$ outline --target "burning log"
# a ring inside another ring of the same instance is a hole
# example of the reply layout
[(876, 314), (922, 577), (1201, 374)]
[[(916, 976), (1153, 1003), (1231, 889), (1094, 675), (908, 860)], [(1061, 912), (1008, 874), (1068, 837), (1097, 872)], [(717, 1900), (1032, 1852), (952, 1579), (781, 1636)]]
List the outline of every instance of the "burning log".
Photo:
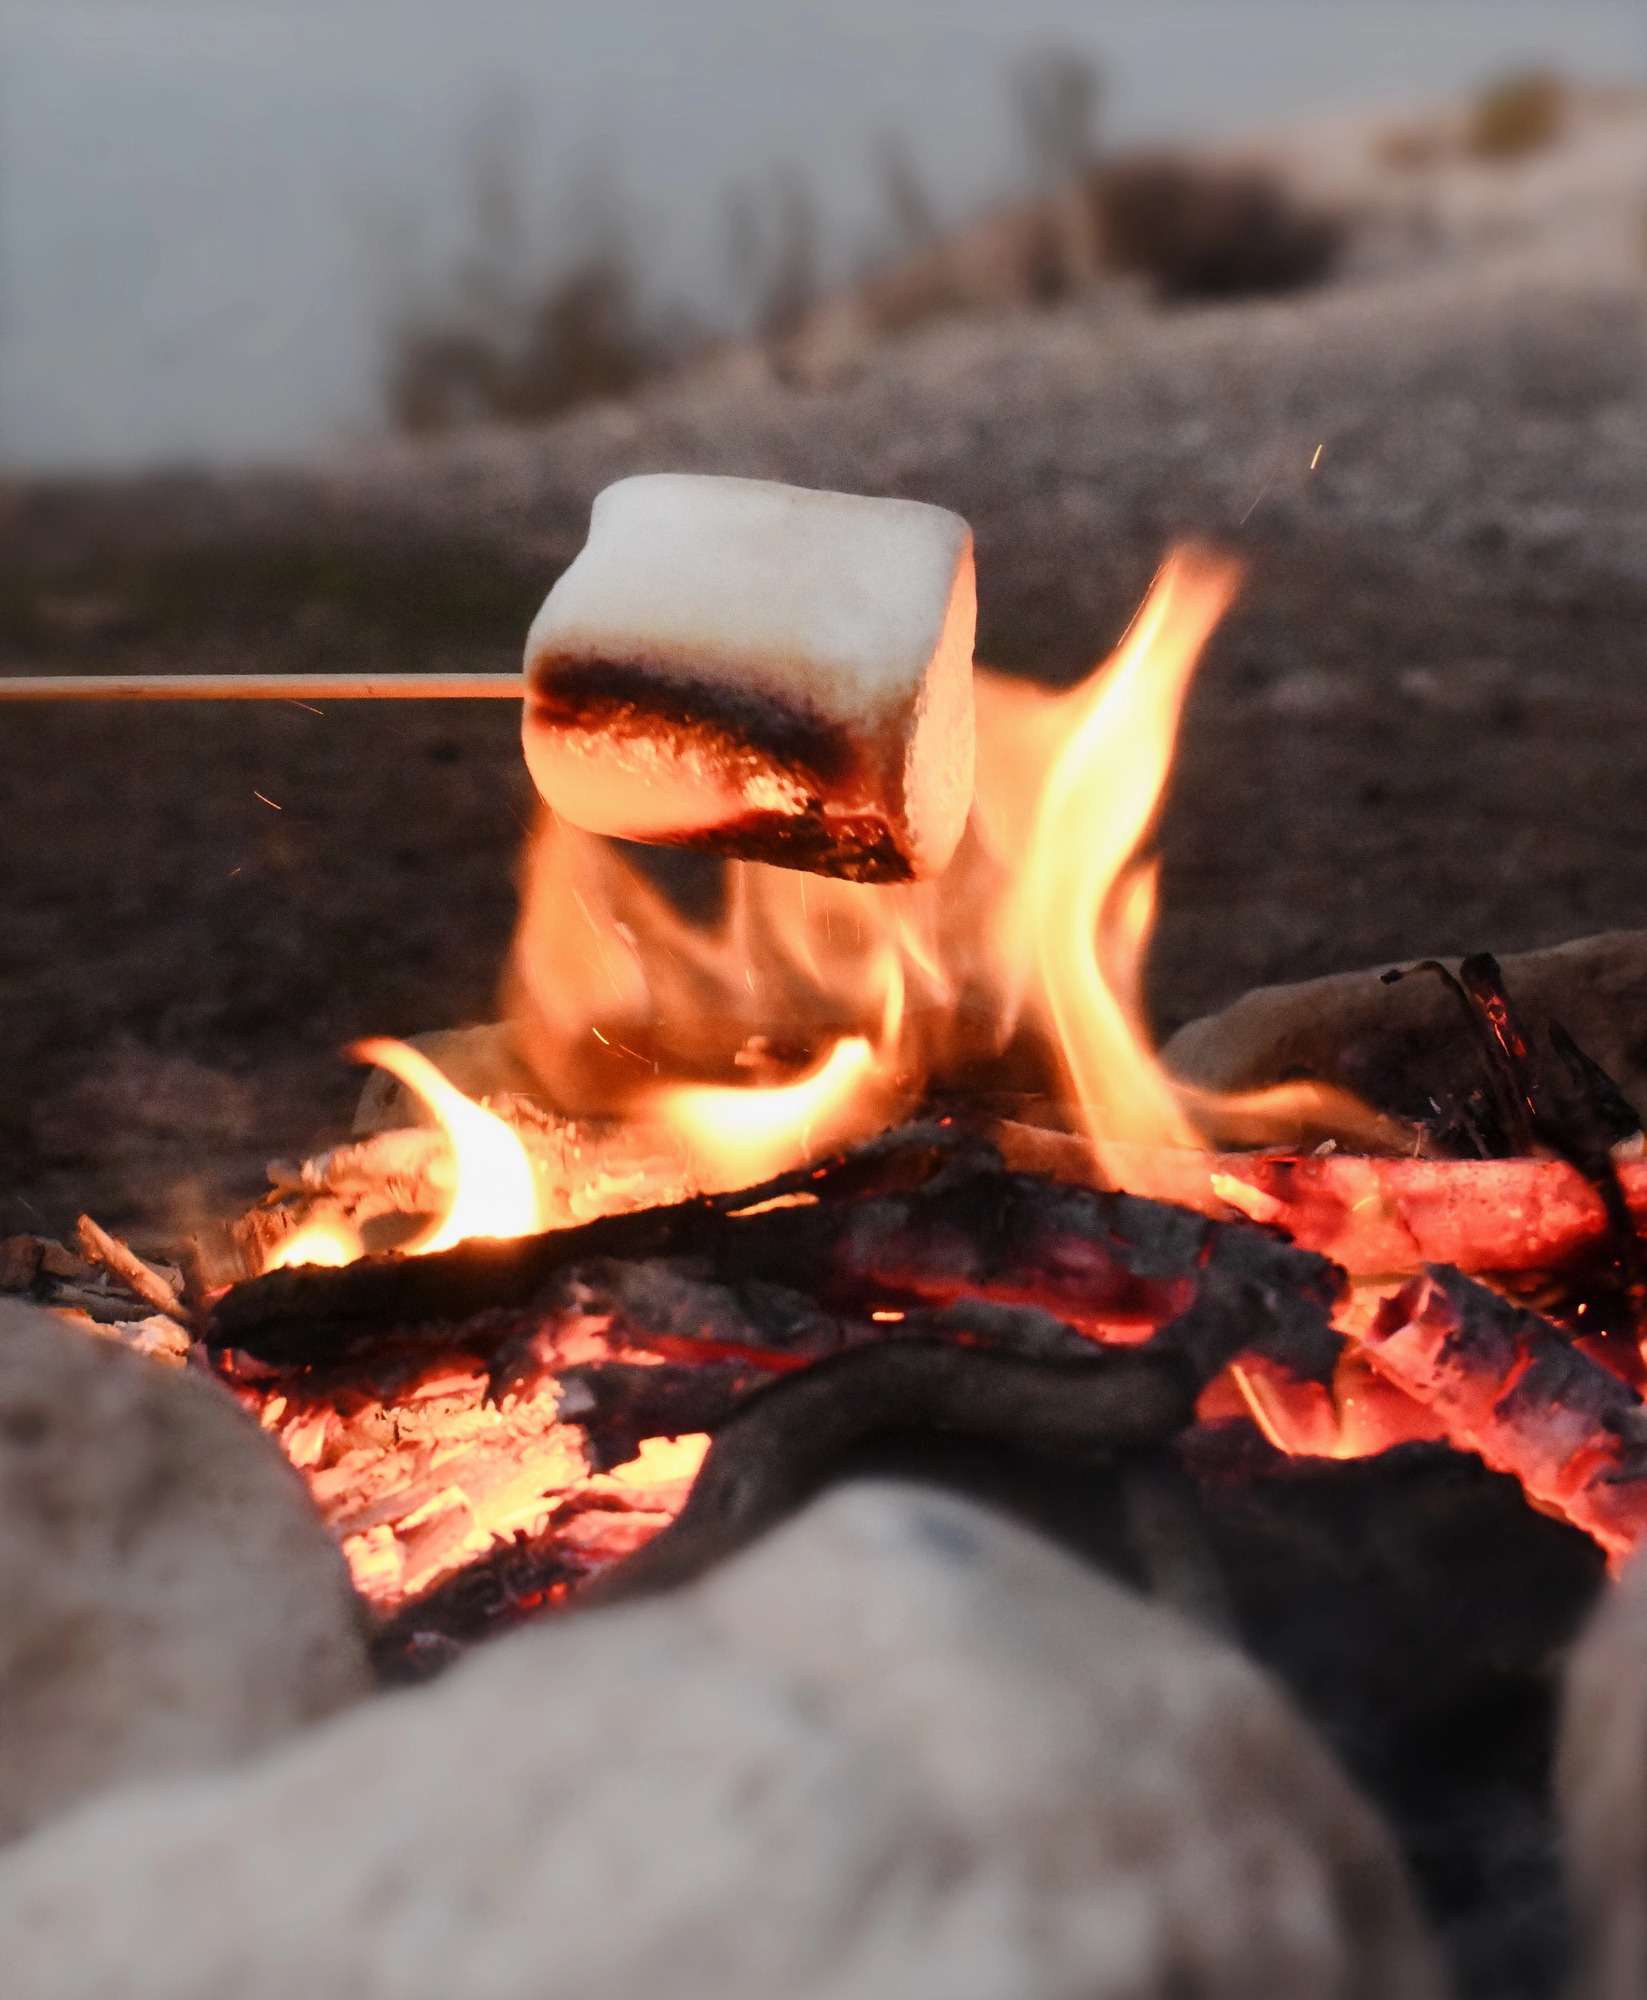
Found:
[(1339, 1323), (1358, 1339), (1372, 1364), (1442, 1418), (1454, 1443), (1477, 1451), (1489, 1466), (1516, 1475), (1529, 1497), (1589, 1532), (1617, 1565), (1634, 1549), (1647, 1529), (1647, 1418), (1638, 1395), (1605, 1366), (1569, 1343), (1553, 1325), (1448, 1269), (1432, 1266), (1389, 1298), (1360, 1297), (1341, 1313)]
[(976, 610), (971, 532), (958, 516), (922, 503), (816, 492), (741, 479), (660, 473), (621, 480), (596, 497), (587, 544), (547, 597), (527, 639), (526, 759), (542, 797), (572, 824), (599, 833), (784, 863), (862, 881), (901, 881), (938, 874), (956, 850), (971, 804), (973, 761), (971, 661)]
[(810, 1191), (779, 1182), (741, 1197), (741, 1208), (710, 1198), (510, 1242), (469, 1242), (436, 1258), (369, 1258), (337, 1270), (284, 1270), (236, 1287), (213, 1309), (208, 1339), (282, 1369), (336, 1359), (391, 1328), (428, 1328), (430, 1337), (489, 1308), (526, 1308), (562, 1273), (598, 1260), (692, 1259), (722, 1283), (764, 1283), (805, 1295), (830, 1312), (862, 1319), (972, 1301), (1037, 1308), (1097, 1339), (1136, 1343), (1165, 1328), (1207, 1377), (1246, 1347), (1260, 1348), (1301, 1378), (1329, 1376), (1339, 1348), (1327, 1322), (1342, 1279), (1325, 1261), (1239, 1223), (1230, 1225), (1140, 1198), (1060, 1185), (968, 1162), (943, 1172), (943, 1146), (880, 1149), (872, 1162), (841, 1174), (915, 1178), (917, 1186), (818, 1198), (831, 1176), (814, 1173)]
[[(209, 1336), (219, 1364), (303, 1469), (365, 1592), (385, 1611), (445, 1588), (459, 1618), (568, 1587), (664, 1527), (688, 1492), (663, 1440), (709, 1440), (783, 1380), (860, 1351), (915, 1344), (1025, 1367), (1091, 1368), (1103, 1342), (1154, 1342), (1146, 1366), (1201, 1386), (1239, 1352), (1265, 1351), (1284, 1381), (1329, 1381), (1342, 1343), (1328, 1323), (1342, 1280), (1326, 1264), (1242, 1223), (1226, 1226), (1178, 1209), (1004, 1173), (987, 1143), (950, 1125), (915, 1127), (826, 1168), (798, 1172), (736, 1197), (709, 1198), (507, 1243), (472, 1242), (436, 1256), (368, 1258), (342, 1269), (288, 1269), (233, 1288), (215, 1307)], [(461, 1587), (451, 1573), (491, 1567)]]
[[(1335, 1152), (1304, 1156), (1196, 1152), (1190, 1149), (1107, 1147), (1102, 1159), (1084, 1138), (1020, 1126), (992, 1127), (1008, 1165), (1083, 1186), (1108, 1186), (1112, 1169), (1206, 1215), (1239, 1214), (1282, 1231), (1294, 1242), (1333, 1260), (1357, 1279), (1412, 1273), (1429, 1263), (1446, 1263), (1470, 1274), (1540, 1274), (1570, 1271), (1606, 1250), (1611, 1219), (1595, 1187), (1568, 1162), (1553, 1159), (1453, 1160), (1399, 1159)], [(1647, 1162), (1619, 1161), (1618, 1180), (1634, 1226), (1647, 1230)]]
[[(557, 1118), (524, 1097), (511, 1096), (504, 1100), (483, 1099), (483, 1107), (506, 1120), (521, 1142), (532, 1165), (547, 1226), (567, 1227), (605, 1214), (676, 1201), (694, 1193), (682, 1144), (667, 1128), (616, 1121)], [(295, 1166), (273, 1163), (269, 1175), (278, 1192), (341, 1205), (357, 1224), (383, 1214), (436, 1215), (449, 1207), (456, 1188), (450, 1143), (438, 1128), (415, 1127), (385, 1130), (337, 1147)]]
[[(288, 1266), (347, 1262), (360, 1255), (386, 1220), (443, 1218), (452, 1209), (460, 1178), (448, 1133), (432, 1126), (398, 1126), (338, 1145), (301, 1162), (272, 1161), (268, 1168), (271, 1193), (241, 1217), (197, 1234), (190, 1242), (206, 1290), (218, 1291), (250, 1277)], [(539, 1225), (558, 1228), (688, 1198), (699, 1191), (680, 1138), (665, 1127), (612, 1120), (559, 1118), (518, 1094), (481, 1099), (478, 1107), (505, 1124), (518, 1142), (532, 1183)], [(359, 1048), (392, 1049), (397, 1065), (419, 1053), (403, 1045), (371, 1043)]]
[(1197, 1385), (1193, 1370), (1180, 1354), (1166, 1353), (1095, 1354), (1082, 1361), (1052, 1362), (928, 1341), (901, 1340), (822, 1361), (751, 1396), (720, 1426), (684, 1508), (666, 1530), (580, 1592), (581, 1600), (603, 1602), (678, 1587), (751, 1542), (816, 1493), (832, 1463), (865, 1439), (897, 1430), (928, 1430), (981, 1436), (1056, 1456), (1099, 1459), (1165, 1441), (1191, 1421)]

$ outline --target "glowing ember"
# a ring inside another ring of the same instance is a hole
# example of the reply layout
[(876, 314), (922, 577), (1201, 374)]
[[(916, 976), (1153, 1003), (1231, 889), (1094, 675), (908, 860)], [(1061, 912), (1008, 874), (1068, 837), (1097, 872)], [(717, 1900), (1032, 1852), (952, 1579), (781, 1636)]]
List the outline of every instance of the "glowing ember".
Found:
[[(490, 1397), (484, 1367), (447, 1361), (397, 1383), (381, 1397), (355, 1392), (338, 1402), (322, 1394), (261, 1396), (246, 1386), (239, 1391), (305, 1477), (318, 1509), (337, 1538), (360, 1592), (386, 1614), (514, 1536), (539, 1537), (552, 1528), (558, 1542), (593, 1568), (629, 1552), (667, 1525), (681, 1509), (710, 1443), (702, 1433), (644, 1439), (635, 1457), (602, 1475), (591, 1468), (580, 1428), (559, 1420), (560, 1385), (550, 1372), (501, 1402)], [(612, 1346), (590, 1331), (566, 1350), (589, 1357), (625, 1352), (636, 1361), (656, 1361)]]

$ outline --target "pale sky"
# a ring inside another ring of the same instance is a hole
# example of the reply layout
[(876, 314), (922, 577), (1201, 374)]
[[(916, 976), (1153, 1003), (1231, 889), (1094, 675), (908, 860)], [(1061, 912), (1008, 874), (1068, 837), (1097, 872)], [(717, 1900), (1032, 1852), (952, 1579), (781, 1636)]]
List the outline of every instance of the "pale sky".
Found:
[(1335, 105), (1406, 104), (1525, 62), (1553, 62), (1584, 78), (1640, 78), (1647, 70), (1647, 32), (1637, 0), (931, 0), (538, 0), (0, 0), (0, 464), (59, 467), (298, 455), (378, 422), (375, 381), (385, 303), (406, 270), (438, 268), (453, 237), (468, 136), (508, 92), (530, 109), (536, 236), (548, 258), (594, 173), (623, 188), (654, 289), (712, 314), (725, 308), (724, 216), (728, 191), (798, 167), (818, 192), (836, 259), (845, 260), (875, 226), (874, 153), (886, 133), (898, 132), (942, 209), (956, 215), (1021, 174), (1003, 78), (1015, 60), (1055, 44), (1088, 52), (1110, 80), (1103, 127), (1111, 140), (1221, 134)]

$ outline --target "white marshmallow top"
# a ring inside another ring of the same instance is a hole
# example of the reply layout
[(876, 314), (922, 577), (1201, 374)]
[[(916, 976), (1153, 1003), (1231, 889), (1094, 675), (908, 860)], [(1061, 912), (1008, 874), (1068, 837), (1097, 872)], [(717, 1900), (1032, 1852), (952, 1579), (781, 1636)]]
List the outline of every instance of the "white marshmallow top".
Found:
[(553, 588), (529, 630), (526, 657), (603, 654), (696, 666), (707, 662), (781, 698), (798, 683), (828, 676), (832, 710), (848, 706), (866, 715), (906, 700), (910, 681), (922, 678), (939, 642), (957, 568), (970, 551), (971, 531), (961, 516), (925, 503), (830, 493), (741, 478), (656, 473), (623, 479), (596, 496), (587, 545)]

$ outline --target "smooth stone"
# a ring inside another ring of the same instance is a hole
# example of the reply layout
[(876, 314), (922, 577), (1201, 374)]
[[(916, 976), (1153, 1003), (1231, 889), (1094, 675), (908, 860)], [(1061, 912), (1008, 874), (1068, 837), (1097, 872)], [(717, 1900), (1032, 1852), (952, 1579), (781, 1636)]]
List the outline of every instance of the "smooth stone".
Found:
[(1570, 2000), (1638, 2000), (1647, 1990), (1647, 1561), (1638, 1555), (1607, 1592), (1571, 1654), (1566, 1672), (1557, 1760), (1557, 1799), (1564, 1836), (1564, 1859), (1575, 1920), (1577, 1973)]
[(92, 1795), (135, 1780), (208, 1767), (258, 1751), (362, 1695), (371, 1685), (360, 1602), (298, 1475), (226, 1390), (206, 1377), (143, 1357), (18, 1300), (0, 1300), (0, 1838), (15, 1838)]
[(0, 1928), (8, 2000), (652, 2000), (1343, 2000), (1437, 2000), (1445, 1988), (1388, 1834), (1282, 1695), (1251, 1663), (1002, 1518), (947, 1495), (878, 1482), (835, 1490), (752, 1549), (679, 1594), (554, 1619), (482, 1648), (438, 1682), (357, 1708), (247, 1769), (144, 1789), (90, 1808), (0, 1858)]

